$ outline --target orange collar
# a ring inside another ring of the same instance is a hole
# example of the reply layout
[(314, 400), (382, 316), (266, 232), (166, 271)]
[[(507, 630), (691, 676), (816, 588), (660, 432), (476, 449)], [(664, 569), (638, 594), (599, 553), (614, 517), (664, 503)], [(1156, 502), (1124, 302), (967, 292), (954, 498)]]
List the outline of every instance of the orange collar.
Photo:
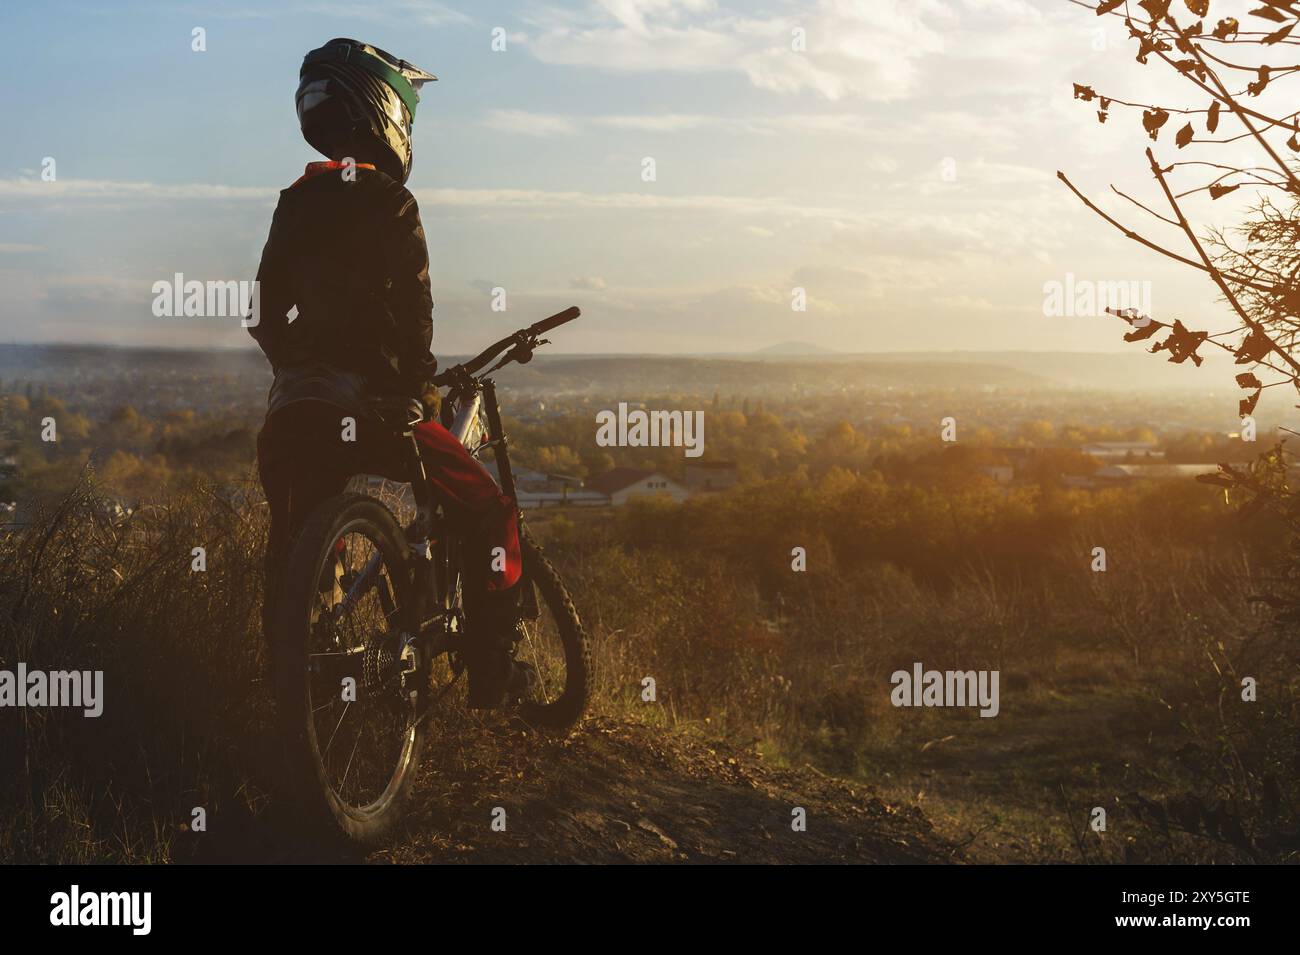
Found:
[(313, 162), (307, 164), (303, 175), (288, 188), (293, 188), (305, 181), (326, 172), (340, 170), (349, 167), (372, 170), (376, 168), (372, 163), (345, 163), (341, 161), (330, 160)]

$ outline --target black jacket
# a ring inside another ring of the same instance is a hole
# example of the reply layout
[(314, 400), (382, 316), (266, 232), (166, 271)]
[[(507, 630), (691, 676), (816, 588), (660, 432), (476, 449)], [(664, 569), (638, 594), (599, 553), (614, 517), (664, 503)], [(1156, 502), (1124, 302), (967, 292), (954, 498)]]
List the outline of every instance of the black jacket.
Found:
[[(276, 376), (270, 398), (272, 412), (287, 402), (330, 390), (331, 369), (339, 372), (337, 386), (354, 394), (359, 383), (368, 393), (419, 396), (437, 368), (431, 353), (432, 307), (426, 242), (415, 199), (407, 189), (380, 171), (357, 167), (355, 181), (347, 181), (338, 168), (315, 171), (281, 192), (258, 273), (259, 291), (258, 324), (249, 329), (271, 363)], [(296, 304), (298, 313), (291, 322), (286, 315)]]

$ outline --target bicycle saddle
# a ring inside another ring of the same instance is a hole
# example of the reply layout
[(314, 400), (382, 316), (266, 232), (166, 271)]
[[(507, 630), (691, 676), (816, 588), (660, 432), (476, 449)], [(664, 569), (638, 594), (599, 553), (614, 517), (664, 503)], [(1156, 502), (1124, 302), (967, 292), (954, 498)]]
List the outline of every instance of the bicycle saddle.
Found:
[(400, 395), (369, 396), (365, 400), (365, 409), (385, 426), (394, 431), (403, 434), (409, 433), (414, 426), (422, 422), (425, 417), (424, 407), (420, 400)]

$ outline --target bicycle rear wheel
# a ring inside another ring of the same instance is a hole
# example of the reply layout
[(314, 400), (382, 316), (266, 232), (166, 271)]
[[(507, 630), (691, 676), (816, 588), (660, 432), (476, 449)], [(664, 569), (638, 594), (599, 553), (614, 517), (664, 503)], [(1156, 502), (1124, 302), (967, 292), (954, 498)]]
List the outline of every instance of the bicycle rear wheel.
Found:
[(324, 503), (310, 518), (295, 542), (277, 608), (273, 644), (277, 718), (286, 747), (289, 793), (313, 819), (331, 826), (348, 841), (369, 846), (387, 834), (399, 817), (411, 788), (423, 740), (423, 730), (417, 719), (427, 690), (427, 667), (410, 637), (415, 603), (404, 537), (392, 513), (381, 503), (365, 495), (343, 494)]

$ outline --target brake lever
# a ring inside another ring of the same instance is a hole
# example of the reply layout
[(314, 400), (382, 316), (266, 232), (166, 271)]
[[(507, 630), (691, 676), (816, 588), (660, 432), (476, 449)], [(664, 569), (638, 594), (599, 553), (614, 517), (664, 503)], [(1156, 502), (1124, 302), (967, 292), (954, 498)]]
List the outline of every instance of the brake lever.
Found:
[(533, 338), (526, 338), (518, 341), (510, 350), (505, 357), (506, 362), (512, 360), (522, 365), (532, 361), (534, 349), (547, 342)]

